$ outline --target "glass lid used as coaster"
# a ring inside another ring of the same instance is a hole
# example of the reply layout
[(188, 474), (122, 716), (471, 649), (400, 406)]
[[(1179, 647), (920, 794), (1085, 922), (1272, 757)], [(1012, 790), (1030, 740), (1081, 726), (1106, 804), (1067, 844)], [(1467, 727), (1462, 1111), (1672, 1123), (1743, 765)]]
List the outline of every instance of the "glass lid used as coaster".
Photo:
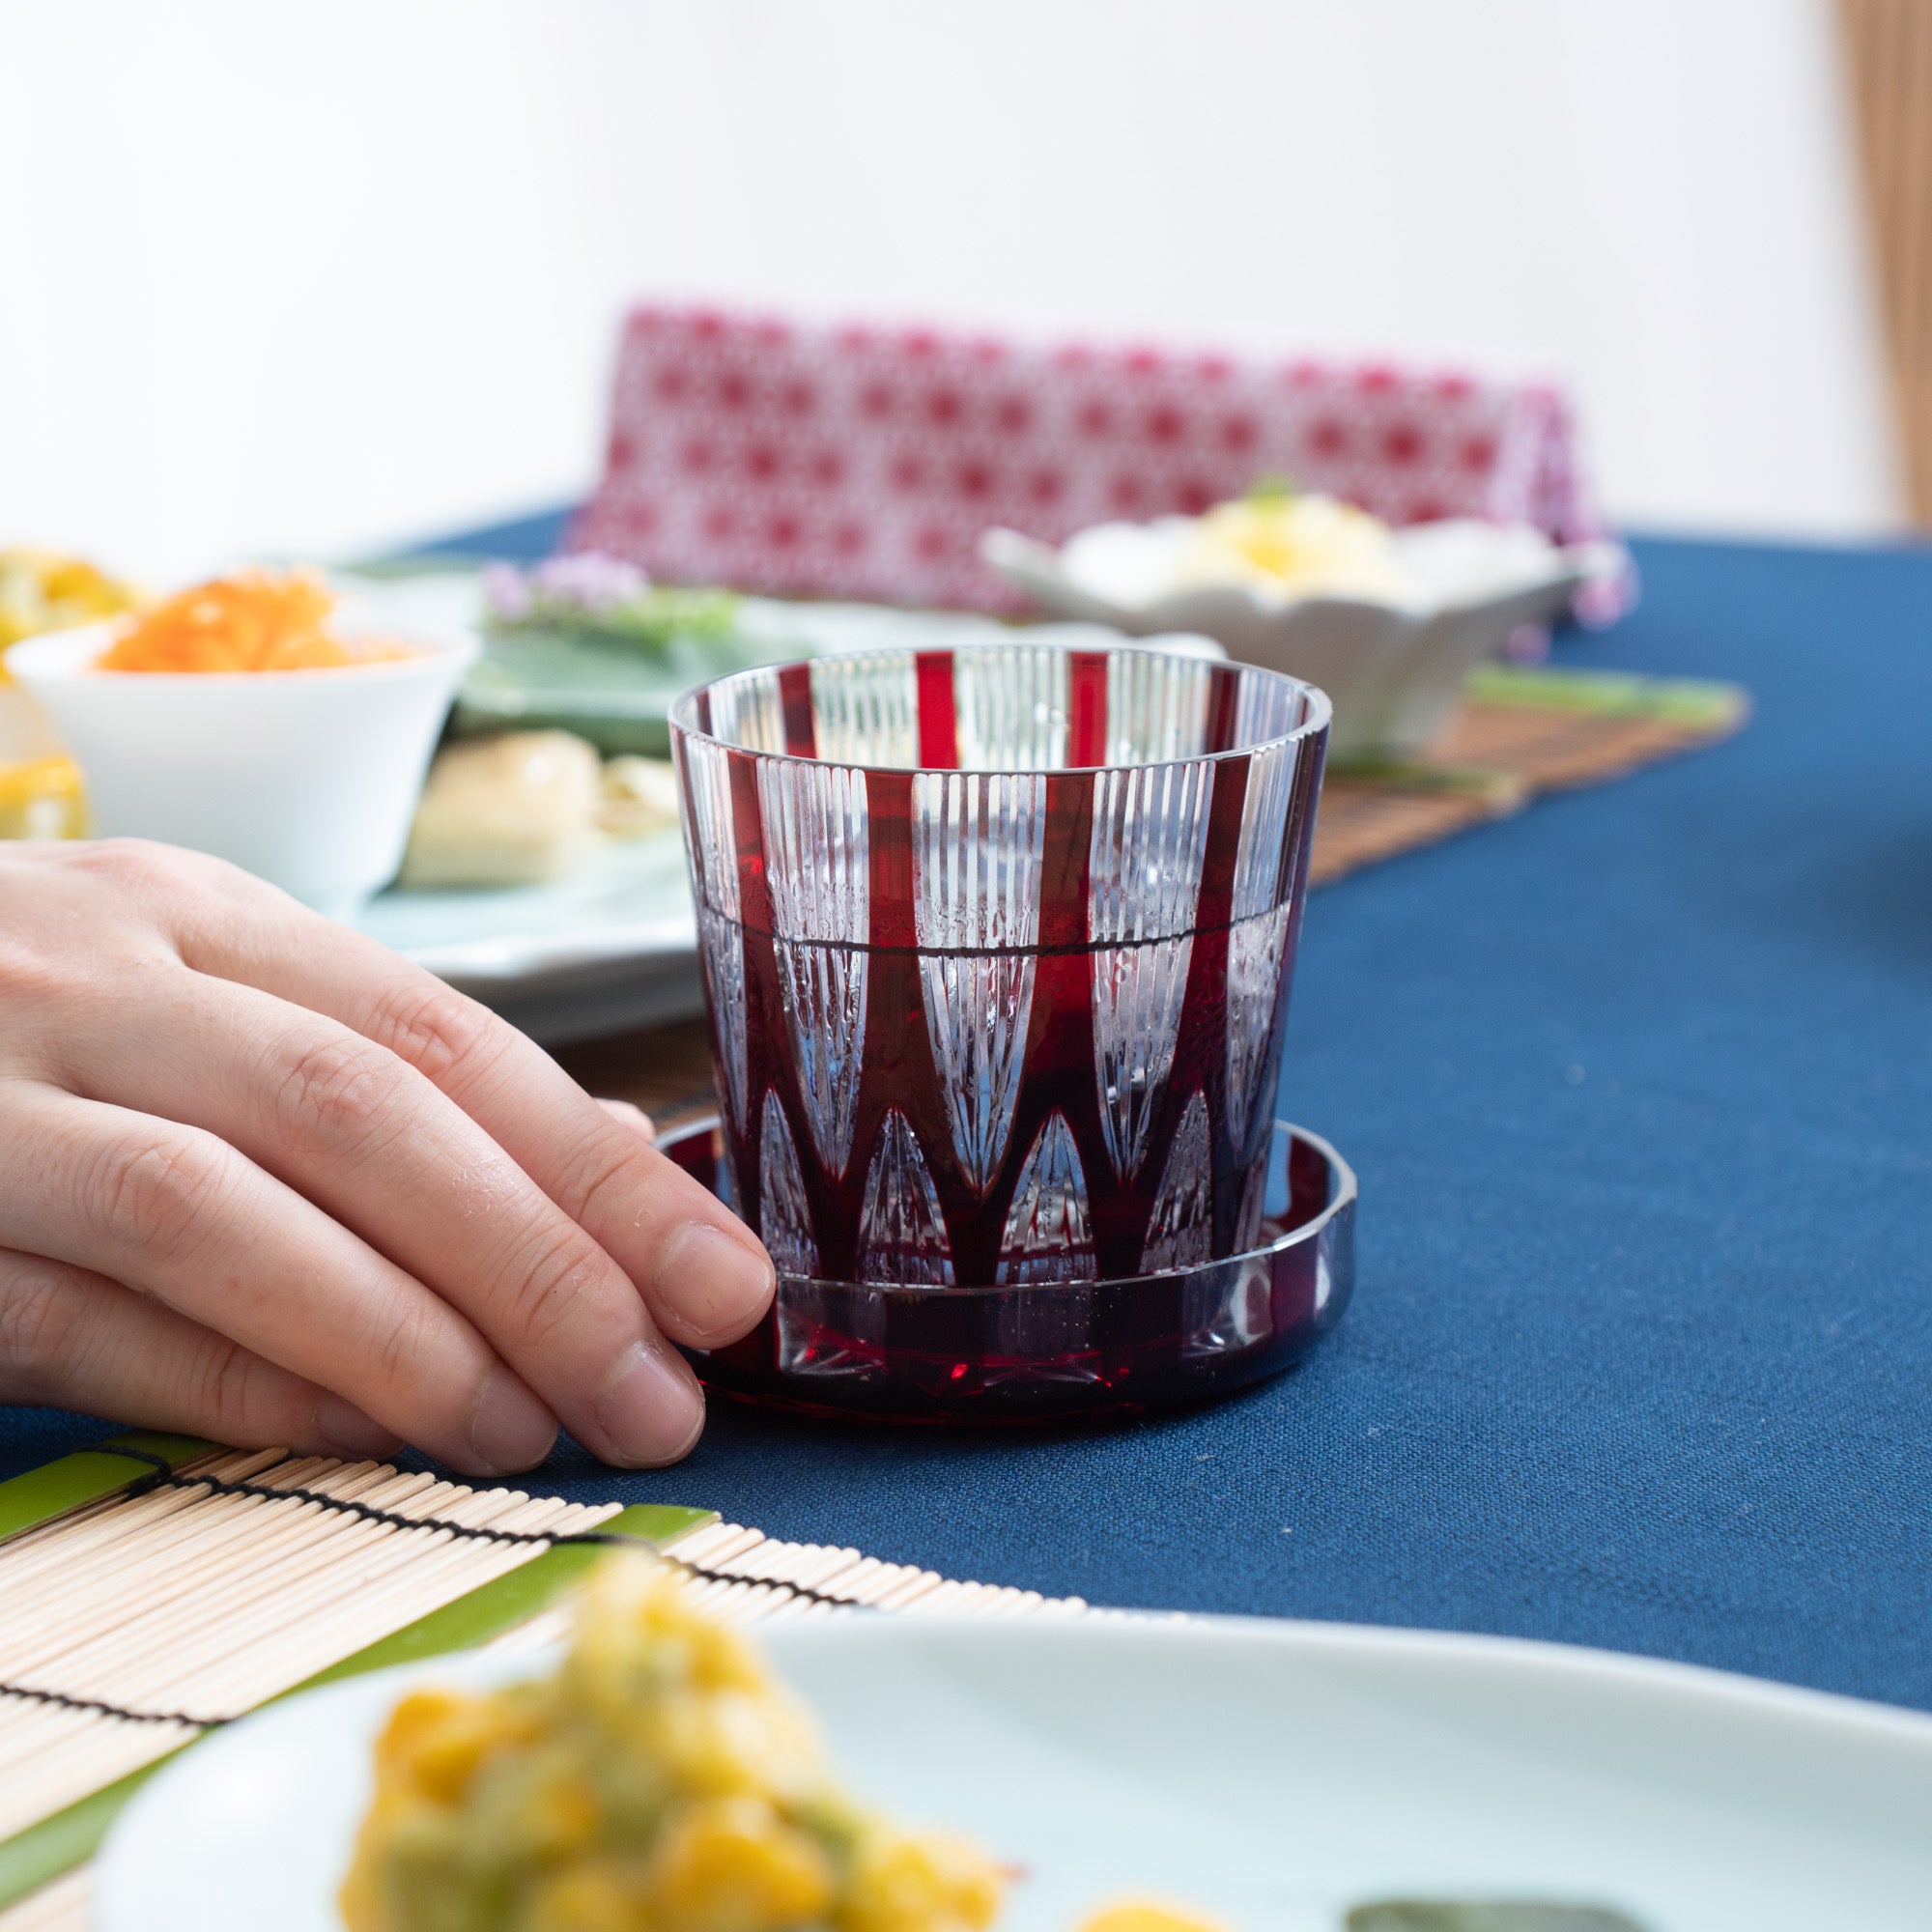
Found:
[[(689, 1352), (706, 1385), (743, 1400), (808, 1412), (893, 1421), (1005, 1423), (1130, 1411), (1212, 1398), (1275, 1374), (1306, 1352), (1341, 1317), (1352, 1286), (1356, 1177), (1329, 1143), (1304, 1129), (1276, 1121), (1266, 1151), (1257, 1243), (1237, 1254), (1127, 1278), (963, 1286), (828, 1281), (781, 1271), (774, 1308), (752, 1334), (724, 1350)], [(715, 1116), (671, 1131), (657, 1144), (672, 1160), (735, 1208), (727, 1136)]]

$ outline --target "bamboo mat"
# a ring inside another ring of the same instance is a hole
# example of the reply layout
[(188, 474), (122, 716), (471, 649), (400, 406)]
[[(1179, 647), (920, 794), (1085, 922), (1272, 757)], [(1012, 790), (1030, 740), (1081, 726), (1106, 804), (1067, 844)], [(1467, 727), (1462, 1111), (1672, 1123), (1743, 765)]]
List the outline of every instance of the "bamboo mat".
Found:
[[(474, 1644), (534, 1645), (563, 1634), (566, 1591), (608, 1542), (643, 1540), (685, 1568), (705, 1607), (730, 1623), (844, 1614), (859, 1606), (910, 1614), (1084, 1614), (1083, 1603), (942, 1577), (846, 1548), (781, 1542), (697, 1510), (574, 1504), (505, 1489), (481, 1490), (384, 1464), (227, 1450), (136, 1434), (114, 1439), (125, 1448), (70, 1459), (0, 1489), (0, 1932), (83, 1932), (89, 1921), (85, 1856), (144, 1774), (215, 1726), (296, 1688)], [(49, 1500), (8, 1513), (8, 1491)]]
[(1542, 793), (1612, 781), (1658, 760), (1713, 744), (1741, 728), (1748, 714), (1748, 696), (1735, 685), (1550, 669), (1490, 667), (1471, 676), (1462, 708), (1426, 761), (1331, 770), (1323, 785), (1311, 866), (1313, 882), (1321, 884), (1519, 810)]
[[(1748, 696), (1735, 685), (1534, 668), (1497, 667), (1481, 669), (1469, 681), (1462, 709), (1425, 762), (1331, 768), (1323, 784), (1311, 863), (1312, 881), (1322, 885), (1363, 867), (1436, 842), (1520, 810), (1542, 793), (1607, 782), (1657, 761), (1716, 743), (1737, 731), (1748, 717)], [(632, 1100), (664, 1128), (715, 1109), (705, 1022), (694, 1019), (556, 1048), (555, 1056), (574, 1077), (599, 1095)]]

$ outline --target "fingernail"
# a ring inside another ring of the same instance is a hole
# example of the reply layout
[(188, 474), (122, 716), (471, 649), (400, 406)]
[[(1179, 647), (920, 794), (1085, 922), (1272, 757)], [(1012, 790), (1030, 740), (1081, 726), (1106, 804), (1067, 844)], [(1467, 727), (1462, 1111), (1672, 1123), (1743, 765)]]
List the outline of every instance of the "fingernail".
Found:
[(607, 1439), (611, 1459), (627, 1465), (653, 1466), (678, 1461), (693, 1447), (702, 1430), (704, 1415), (703, 1398), (691, 1372), (678, 1360), (641, 1343), (633, 1343), (610, 1373), (594, 1407), (595, 1417)]
[(658, 1293), (682, 1315), (691, 1332), (678, 1338), (698, 1346), (711, 1346), (737, 1338), (755, 1323), (772, 1300), (776, 1286), (776, 1270), (763, 1249), (709, 1223), (691, 1222), (674, 1231), (661, 1252), (657, 1271)]
[(494, 1367), (479, 1390), (470, 1417), (469, 1443), (485, 1473), (527, 1470), (544, 1461), (556, 1437), (557, 1423), (541, 1403), (504, 1366)]
[(352, 1461), (384, 1459), (402, 1448), (402, 1439), (353, 1405), (332, 1394), (325, 1393), (316, 1405), (315, 1423), (317, 1431), (333, 1451)]
[(651, 1118), (634, 1103), (617, 1099), (604, 1098), (597, 1102), (613, 1120), (647, 1142), (654, 1138), (655, 1128)]

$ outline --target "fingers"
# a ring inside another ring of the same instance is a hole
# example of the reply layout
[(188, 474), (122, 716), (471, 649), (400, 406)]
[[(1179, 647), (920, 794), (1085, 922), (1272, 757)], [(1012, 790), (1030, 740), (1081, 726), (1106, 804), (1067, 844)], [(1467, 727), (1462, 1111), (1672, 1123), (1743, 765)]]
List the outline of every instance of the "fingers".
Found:
[(238, 1447), (283, 1447), (355, 1461), (390, 1456), (402, 1440), (348, 1403), (160, 1304), (87, 1271), (42, 1258), (0, 1249), (0, 1401), (39, 1404), (103, 1414), (121, 1423), (207, 1437)]
[[(464, 1316), (592, 1452), (620, 1464), (657, 1464), (683, 1454), (702, 1427), (702, 1397), (689, 1367), (661, 1340), (626, 1273), (462, 1109), (395, 1055), (334, 1021), (254, 989), (179, 968), (152, 979), (137, 1012), (67, 1040), (60, 1071), (73, 1091), (202, 1129), (243, 1153)], [(636, 1127), (612, 1124), (611, 1133), (636, 1146)]]
[(652, 1118), (631, 1102), (614, 1098), (599, 1098), (596, 1102), (611, 1119), (647, 1144), (653, 1141), (656, 1129)]
[(768, 1309), (777, 1282), (771, 1263), (754, 1236), (703, 1187), (597, 1105), (539, 1048), (494, 1015), (372, 941), (291, 907), (292, 915), (313, 925), (288, 929), (273, 947), (262, 942), (259, 921), (226, 917), (217, 905), (180, 934), (183, 958), (203, 973), (238, 980), (327, 1015), (381, 1044), (413, 1066), (472, 1119), (549, 1197), (614, 1260), (638, 1288), (662, 1332), (691, 1347), (718, 1347), (748, 1333)]
[(16, 1080), (0, 1093), (13, 1157), (0, 1172), (0, 1248), (44, 1256), (153, 1294), (180, 1315), (304, 1380), (333, 1391), (375, 1421), (458, 1467), (485, 1474), (529, 1467), (549, 1452), (555, 1421), (461, 1314), (323, 1211), (208, 1132)]

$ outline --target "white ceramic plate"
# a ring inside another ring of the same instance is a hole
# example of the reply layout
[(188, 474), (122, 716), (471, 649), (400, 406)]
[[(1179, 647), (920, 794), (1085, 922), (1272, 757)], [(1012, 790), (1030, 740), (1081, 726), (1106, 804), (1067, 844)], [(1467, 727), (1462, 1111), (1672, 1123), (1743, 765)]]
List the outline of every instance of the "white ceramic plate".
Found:
[(1391, 542), (1412, 587), (1406, 600), (1321, 594), (1276, 600), (1240, 585), (1166, 589), (1174, 552), (1192, 526), (1188, 518), (1166, 518), (1148, 525), (1105, 524), (1079, 533), (1059, 551), (1008, 530), (992, 529), (980, 541), (983, 560), (1048, 610), (1138, 635), (1173, 629), (1203, 633), (1220, 641), (1232, 657), (1305, 679), (1326, 691), (1335, 706), (1329, 757), (1411, 757), (1422, 752), (1449, 720), (1464, 677), (1482, 662), (1499, 655), (1519, 628), (1548, 624), (1566, 611), (1584, 584), (1612, 582), (1628, 565), (1620, 547), (1603, 542), (1558, 549), (1533, 530), (1461, 519), (1397, 529)]
[[(1197, 1903), (1238, 1932), (1337, 1932), (1346, 1907), (1375, 1896), (1526, 1896), (1617, 1906), (1654, 1932), (1923, 1932), (1932, 1911), (1932, 1719), (1734, 1677), (1562, 1647), (1416, 1633), (1243, 1620), (971, 1623), (865, 1617), (792, 1626), (764, 1636), (783, 1671), (820, 1712), (841, 1769), (855, 1788), (911, 1820), (954, 1824), (1027, 1869), (1003, 1932), (1070, 1932), (1077, 1914), (1131, 1889)], [(188, 1753), (138, 1796), (110, 1837), (99, 1865), (98, 1932), (340, 1932), (331, 1900), (366, 1794), (368, 1742), (404, 1684), (426, 1680), (491, 1682), (530, 1671), (532, 1661), (470, 1656), (333, 1687), (264, 1713)]]
[(696, 950), (696, 927), (681, 835), (675, 829), (634, 841), (611, 842), (565, 879), (542, 885), (486, 890), (384, 893), (355, 915), (354, 924), (502, 1013), (534, 1037), (552, 1044), (684, 1017), (703, 1009)]

